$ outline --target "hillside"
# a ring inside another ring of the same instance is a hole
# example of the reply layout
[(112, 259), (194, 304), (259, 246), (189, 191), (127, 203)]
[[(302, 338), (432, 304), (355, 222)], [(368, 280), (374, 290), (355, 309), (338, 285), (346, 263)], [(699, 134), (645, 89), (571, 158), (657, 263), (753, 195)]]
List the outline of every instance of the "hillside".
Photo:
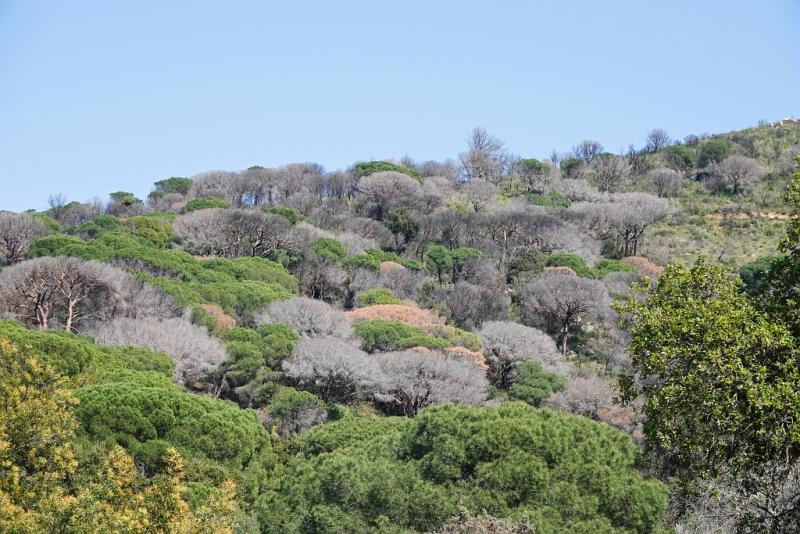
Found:
[(373, 160), (330, 172), (315, 162), (208, 172), (156, 181), (146, 200), (124, 191), (111, 192), (108, 202), (81, 202), (51, 195), (48, 211), (0, 214), (0, 399), (0, 532), (205, 532), (316, 533), (599, 532), (606, 533), (709, 532), (715, 521), (750, 532), (790, 532), (800, 518), (800, 397), (796, 289), (800, 280), (800, 173), (800, 121), (787, 120), (734, 132), (672, 140), (662, 129), (649, 132), (644, 146), (613, 155), (592, 139), (542, 160), (508, 153), (501, 141), (479, 127), (471, 133), (465, 151), (450, 161)]

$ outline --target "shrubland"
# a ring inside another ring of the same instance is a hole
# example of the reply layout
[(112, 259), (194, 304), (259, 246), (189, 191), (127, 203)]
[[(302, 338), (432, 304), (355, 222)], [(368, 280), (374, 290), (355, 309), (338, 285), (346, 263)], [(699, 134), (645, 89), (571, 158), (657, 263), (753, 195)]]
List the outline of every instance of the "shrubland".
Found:
[(0, 530), (14, 532), (581, 532), (709, 532), (715, 521), (734, 532), (791, 532), (798, 522), (800, 465), (797, 306), (800, 175), (791, 176), (800, 144), (800, 125), (791, 121), (725, 134), (673, 140), (660, 128), (647, 133), (644, 147), (613, 155), (591, 138), (543, 159), (515, 156), (495, 136), (476, 128), (456, 161), (377, 160), (330, 172), (310, 162), (157, 180), (146, 201), (118, 190), (105, 202), (75, 203), (54, 195), (46, 212), (0, 213), (0, 394)]

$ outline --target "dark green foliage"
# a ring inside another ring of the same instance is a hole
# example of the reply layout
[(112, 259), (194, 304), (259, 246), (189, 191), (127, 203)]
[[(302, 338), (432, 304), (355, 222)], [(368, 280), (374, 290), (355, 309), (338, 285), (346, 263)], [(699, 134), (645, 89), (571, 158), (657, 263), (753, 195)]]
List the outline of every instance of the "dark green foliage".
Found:
[(769, 255), (760, 257), (752, 261), (747, 263), (740, 268), (739, 274), (744, 284), (746, 292), (752, 295), (762, 295), (769, 287), (769, 276), (774, 266), (780, 262), (782, 256), (774, 255)]
[(189, 190), (192, 184), (192, 180), (184, 177), (170, 177), (170, 178), (158, 181), (154, 183), (155, 188), (155, 192), (163, 193), (164, 194), (175, 193), (185, 195)]
[(383, 161), (372, 161), (370, 162), (363, 162), (356, 165), (355, 164), (354, 171), (359, 177), (367, 176), (379, 172), (391, 171), (403, 173), (415, 179), (420, 182), (423, 180), (422, 175), (417, 171), (394, 163)]
[(295, 208), (291, 208), (280, 206), (276, 206), (267, 208), (262, 211), (269, 213), (275, 214), (283, 218), (293, 225), (299, 222), (306, 220), (300, 211)]
[(512, 378), (508, 393), (510, 399), (523, 401), (536, 407), (553, 392), (563, 391), (566, 387), (566, 379), (557, 374), (544, 371), (539, 363), (531, 361), (521, 362), (517, 367), (516, 375)]
[(776, 323), (755, 308), (747, 295), (741, 293), (737, 280), (722, 268), (699, 261), (689, 269), (670, 264), (642, 301), (632, 299), (619, 307), (631, 332), (632, 365), (641, 380), (626, 375), (620, 381), (623, 400), (628, 401), (640, 395), (644, 397), (644, 433), (677, 472), (688, 477), (713, 476), (722, 471), (743, 475), (776, 459), (800, 456), (800, 442), (795, 421), (800, 420), (800, 364), (794, 339), (784, 325)]
[(275, 300), (288, 298), (298, 293), (298, 281), (278, 263), (259, 258), (217, 259), (200, 261), (184, 251), (162, 249), (155, 246), (149, 241), (119, 232), (106, 232), (89, 241), (59, 235), (49, 236), (33, 242), (30, 251), (30, 256), (73, 256), (107, 262), (115, 262), (130, 266), (142, 279), (170, 294), (180, 305), (192, 307), (201, 304), (213, 303), (219, 305), (229, 314), (238, 316), (245, 323), (251, 322), (253, 313)]
[(595, 278), (602, 279), (608, 274), (614, 272), (638, 272), (632, 265), (619, 260), (609, 259), (602, 259), (595, 263), (594, 269), (593, 269)]
[(441, 349), (453, 346), (449, 341), (427, 334), (421, 330), (396, 321), (374, 320), (359, 321), (354, 326), (354, 332), (363, 339), (362, 349), (368, 352), (381, 352), (401, 350), (418, 346), (433, 349)]
[(328, 261), (336, 263), (343, 261), (347, 257), (347, 252), (342, 243), (332, 238), (318, 238), (313, 245), (313, 251), (315, 256)]
[(257, 504), (263, 532), (426, 532), (439, 527), (462, 506), (475, 513), (484, 511), (497, 517), (519, 516), (527, 512), (537, 533), (573, 532), (654, 532), (666, 503), (667, 489), (659, 482), (645, 480), (636, 470), (637, 449), (628, 437), (610, 427), (579, 417), (547, 410), (537, 410), (521, 403), (511, 403), (491, 408), (474, 408), (447, 406), (425, 409), (413, 420), (397, 418), (363, 419), (346, 418), (314, 429), (302, 438), (304, 453), (293, 458), (279, 477), (270, 477), (267, 490)]
[(6, 338), (24, 347), (29, 347), (45, 362), (64, 375), (71, 377), (82, 375), (84, 380), (92, 381), (98, 373), (124, 370), (139, 371), (154, 371), (167, 378), (171, 378), (174, 365), (171, 359), (166, 355), (135, 347), (114, 347), (98, 345), (90, 338), (61, 331), (52, 331), (42, 332), (29, 330), (20, 324), (3, 319), (0, 323), (0, 338)]
[(124, 220), (122, 227), (126, 232), (136, 237), (143, 238), (158, 248), (164, 248), (172, 233), (170, 225), (154, 217), (146, 216), (136, 216)]
[[(187, 461), (187, 474), (192, 481), (218, 483), (229, 476), (241, 484), (241, 493), (245, 495), (254, 490), (258, 480), (250, 479), (248, 472), (265, 474), (265, 470), (273, 460), (269, 438), (253, 411), (243, 410), (229, 401), (216, 400), (187, 393), (174, 385), (136, 379), (82, 387), (75, 391), (80, 401), (76, 413), (84, 432), (96, 440), (124, 446), (139, 462), (152, 462), (161, 455), (156, 453), (166, 445), (176, 447)], [(151, 465), (144, 465), (150, 470), (158, 467)]]
[(228, 359), (225, 365), (224, 374), (227, 388), (226, 397), (237, 402), (244, 407), (258, 407), (266, 405), (275, 393), (280, 375), (272, 369), (279, 369), (282, 361), (290, 355), (299, 336), (285, 324), (267, 324), (259, 326), (256, 330), (245, 328), (233, 328), (225, 330), (221, 335), (226, 344)]
[(395, 235), (396, 241), (401, 235), (403, 244), (404, 243), (413, 239), (417, 234), (419, 230), (419, 224), (415, 216), (405, 207), (401, 207), (392, 211), (389, 216), (384, 219), (383, 224)]
[(181, 209), (181, 213), (186, 213), (197, 210), (212, 208), (229, 208), (231, 203), (226, 200), (213, 196), (211, 197), (196, 198), (191, 200)]
[(535, 205), (556, 208), (569, 208), (571, 205), (571, 201), (565, 196), (559, 193), (553, 192), (545, 196), (543, 195), (534, 193), (529, 195), (530, 202)]
[(384, 288), (374, 288), (362, 292), (357, 295), (357, 307), (364, 307), (383, 304), (401, 304), (402, 302), (391, 290)]
[(685, 145), (676, 144), (667, 147), (663, 149), (663, 152), (673, 166), (681, 170), (685, 170), (694, 167), (696, 160), (696, 150)]
[(733, 142), (726, 138), (715, 138), (704, 141), (699, 147), (698, 154), (698, 166), (705, 167), (711, 163), (720, 162), (727, 157), (733, 154), (734, 148)]
[(586, 278), (594, 278), (595, 274), (593, 271), (585, 262), (581, 257), (575, 254), (565, 253), (553, 253), (548, 256), (546, 260), (546, 266), (565, 266), (574, 270), (578, 276)]
[(362, 268), (378, 271), (382, 262), (387, 261), (392, 261), (411, 269), (420, 270), (422, 267), (418, 261), (399, 257), (396, 253), (383, 251), (378, 249), (368, 249), (361, 253), (348, 257), (342, 264), (349, 269)]
[(563, 159), (560, 163), (560, 168), (565, 177), (572, 178), (577, 178), (581, 168), (583, 167), (584, 163), (582, 159), (575, 157)]
[(200, 265), (205, 269), (219, 273), (225, 273), (238, 280), (250, 280), (279, 285), (294, 295), (298, 292), (298, 281), (279, 263), (261, 257), (240, 257), (234, 259), (218, 258), (203, 260)]
[(453, 259), (450, 250), (441, 245), (431, 245), (426, 249), (425, 256), (425, 264), (430, 273), (436, 274), (439, 283), (443, 283), (443, 275), (445, 272), (453, 267)]
[(546, 259), (546, 255), (540, 251), (534, 248), (528, 248), (517, 252), (507, 264), (507, 282), (511, 283), (515, 280), (521, 277), (534, 278), (544, 270)]

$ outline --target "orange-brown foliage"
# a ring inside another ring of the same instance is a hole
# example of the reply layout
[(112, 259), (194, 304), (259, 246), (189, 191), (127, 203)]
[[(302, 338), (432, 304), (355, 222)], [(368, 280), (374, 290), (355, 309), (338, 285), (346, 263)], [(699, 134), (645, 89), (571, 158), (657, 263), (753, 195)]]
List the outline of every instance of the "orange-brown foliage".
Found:
[(636, 256), (622, 258), (622, 261), (634, 267), (642, 276), (655, 277), (659, 276), (663, 269), (645, 257)]
[(344, 313), (355, 322), (363, 320), (375, 320), (396, 321), (422, 330), (429, 333), (436, 327), (445, 324), (445, 319), (440, 316), (434, 311), (422, 309), (411, 301), (406, 301), (402, 304), (384, 304), (365, 307), (352, 310)]
[(548, 266), (543, 269), (548, 272), (560, 273), (569, 275), (573, 276), (577, 276), (577, 273), (571, 268), (567, 266)]
[(236, 319), (225, 313), (221, 307), (215, 304), (202, 304), (201, 307), (203, 309), (216, 321), (217, 327), (220, 331), (235, 327), (236, 325)]
[(474, 352), (464, 347), (456, 346), (444, 350), (445, 353), (451, 356), (460, 357), (466, 357), (470, 358), (478, 364), (481, 368), (485, 370), (489, 367), (485, 360), (484, 354), (481, 352)]
[(393, 261), (385, 261), (380, 263), (380, 272), (383, 273), (399, 269), (407, 269), (402, 265)]

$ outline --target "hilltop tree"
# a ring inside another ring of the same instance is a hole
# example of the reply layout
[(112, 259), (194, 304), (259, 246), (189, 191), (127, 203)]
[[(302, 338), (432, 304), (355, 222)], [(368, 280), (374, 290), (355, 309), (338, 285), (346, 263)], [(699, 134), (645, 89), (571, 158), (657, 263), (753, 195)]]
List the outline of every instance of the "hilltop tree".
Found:
[(503, 143), (497, 138), (489, 133), (483, 128), (478, 127), (472, 130), (468, 142), (468, 151), (459, 155), (463, 180), (468, 181), (479, 179), (494, 183), (502, 176), (508, 163), (508, 157)]
[(660, 128), (655, 128), (648, 133), (646, 143), (646, 150), (649, 152), (656, 152), (668, 146), (672, 142), (666, 131)]
[(402, 207), (413, 207), (416, 198), (421, 192), (419, 182), (406, 174), (392, 171), (382, 171), (362, 177), (358, 182), (357, 189), (370, 202), (373, 207), (374, 218), (380, 221), (394, 209)]
[(611, 154), (602, 154), (593, 159), (592, 165), (596, 181), (599, 187), (600, 191), (612, 193), (617, 190), (617, 188), (628, 180), (631, 174), (631, 168), (625, 158)]
[(595, 157), (599, 156), (603, 151), (603, 146), (599, 141), (588, 139), (582, 141), (577, 146), (573, 147), (573, 151), (576, 157), (582, 160), (586, 165), (591, 164)]

